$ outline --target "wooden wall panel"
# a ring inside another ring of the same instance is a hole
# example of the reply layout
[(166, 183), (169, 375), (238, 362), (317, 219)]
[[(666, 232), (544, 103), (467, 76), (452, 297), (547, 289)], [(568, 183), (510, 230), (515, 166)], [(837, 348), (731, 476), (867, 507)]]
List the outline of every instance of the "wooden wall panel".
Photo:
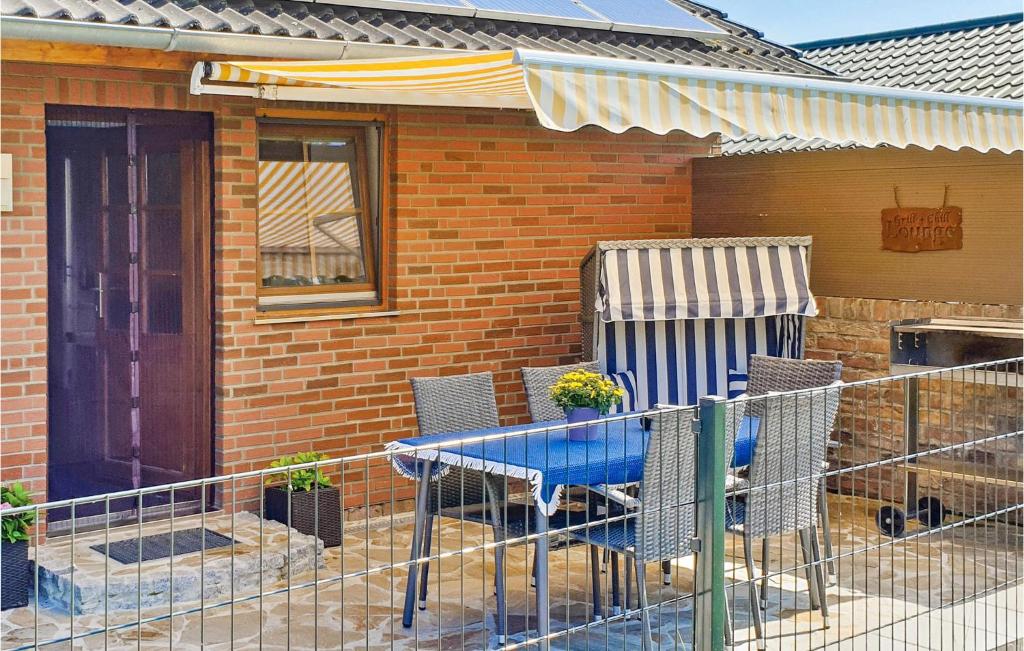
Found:
[[(1022, 154), (877, 149), (793, 153), (697, 159), (693, 165), (693, 231), (696, 237), (735, 235), (813, 235), (812, 287), (818, 295), (1020, 305), (1022, 301), (1022, 236)], [(902, 253), (881, 250), (881, 209), (895, 206), (892, 186), (898, 186), (901, 206), (941, 207), (945, 185), (949, 185), (949, 204), (963, 207), (963, 250)]]

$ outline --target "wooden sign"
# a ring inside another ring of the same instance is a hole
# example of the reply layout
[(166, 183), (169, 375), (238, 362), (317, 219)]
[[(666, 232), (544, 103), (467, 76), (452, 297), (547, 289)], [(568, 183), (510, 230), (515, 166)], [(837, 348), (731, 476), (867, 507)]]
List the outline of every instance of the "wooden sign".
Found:
[(882, 248), (887, 251), (912, 252), (961, 249), (963, 237), (962, 226), (962, 211), (961, 207), (948, 206), (940, 208), (891, 208), (883, 209), (881, 214), (882, 228)]

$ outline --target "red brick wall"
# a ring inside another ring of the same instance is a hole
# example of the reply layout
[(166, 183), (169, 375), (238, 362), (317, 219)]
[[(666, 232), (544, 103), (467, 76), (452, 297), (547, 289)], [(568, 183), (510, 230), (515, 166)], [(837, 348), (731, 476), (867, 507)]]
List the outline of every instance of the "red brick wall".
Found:
[[(215, 461), (217, 473), (257, 469), (278, 455), (313, 448), (338, 455), (378, 449), (387, 440), (412, 433), (415, 423), (409, 377), (493, 370), (504, 422), (526, 419), (518, 367), (571, 361), (579, 355), (578, 262), (595, 240), (690, 235), (690, 157), (705, 154), (709, 145), (683, 135), (657, 136), (636, 131), (616, 136), (593, 128), (569, 135), (544, 130), (525, 112), (391, 107), (394, 307), (398, 316), (281, 324), (256, 324), (255, 101), (189, 96), (184, 73), (9, 63), (3, 65), (2, 150), (15, 156), (15, 212), (2, 214), (2, 312), (3, 316), (2, 479), (28, 479), (37, 491), (45, 490), (46, 368), (45, 150), (43, 114), (46, 103), (213, 111), (215, 118)], [(350, 503), (363, 504), (362, 490), (353, 492)]]

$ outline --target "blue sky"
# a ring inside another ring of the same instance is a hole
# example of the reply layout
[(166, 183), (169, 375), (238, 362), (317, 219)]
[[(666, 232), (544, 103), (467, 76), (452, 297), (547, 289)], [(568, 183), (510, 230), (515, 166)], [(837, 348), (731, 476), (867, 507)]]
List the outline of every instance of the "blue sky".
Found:
[(1021, 0), (697, 0), (702, 3), (726, 12), (730, 18), (760, 30), (771, 40), (788, 44), (833, 37), (891, 30), (1021, 11)]

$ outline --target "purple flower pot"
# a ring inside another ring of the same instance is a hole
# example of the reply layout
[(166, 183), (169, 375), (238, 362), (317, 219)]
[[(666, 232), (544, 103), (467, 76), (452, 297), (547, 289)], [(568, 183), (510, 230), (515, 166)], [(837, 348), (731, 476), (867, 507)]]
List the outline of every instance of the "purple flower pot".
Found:
[(598, 409), (589, 407), (575, 407), (567, 411), (567, 421), (569, 425), (568, 434), (569, 440), (576, 441), (584, 441), (595, 440), (604, 435), (604, 426), (598, 423), (587, 425), (578, 425), (574, 426), (575, 424), (599, 419), (600, 415)]

